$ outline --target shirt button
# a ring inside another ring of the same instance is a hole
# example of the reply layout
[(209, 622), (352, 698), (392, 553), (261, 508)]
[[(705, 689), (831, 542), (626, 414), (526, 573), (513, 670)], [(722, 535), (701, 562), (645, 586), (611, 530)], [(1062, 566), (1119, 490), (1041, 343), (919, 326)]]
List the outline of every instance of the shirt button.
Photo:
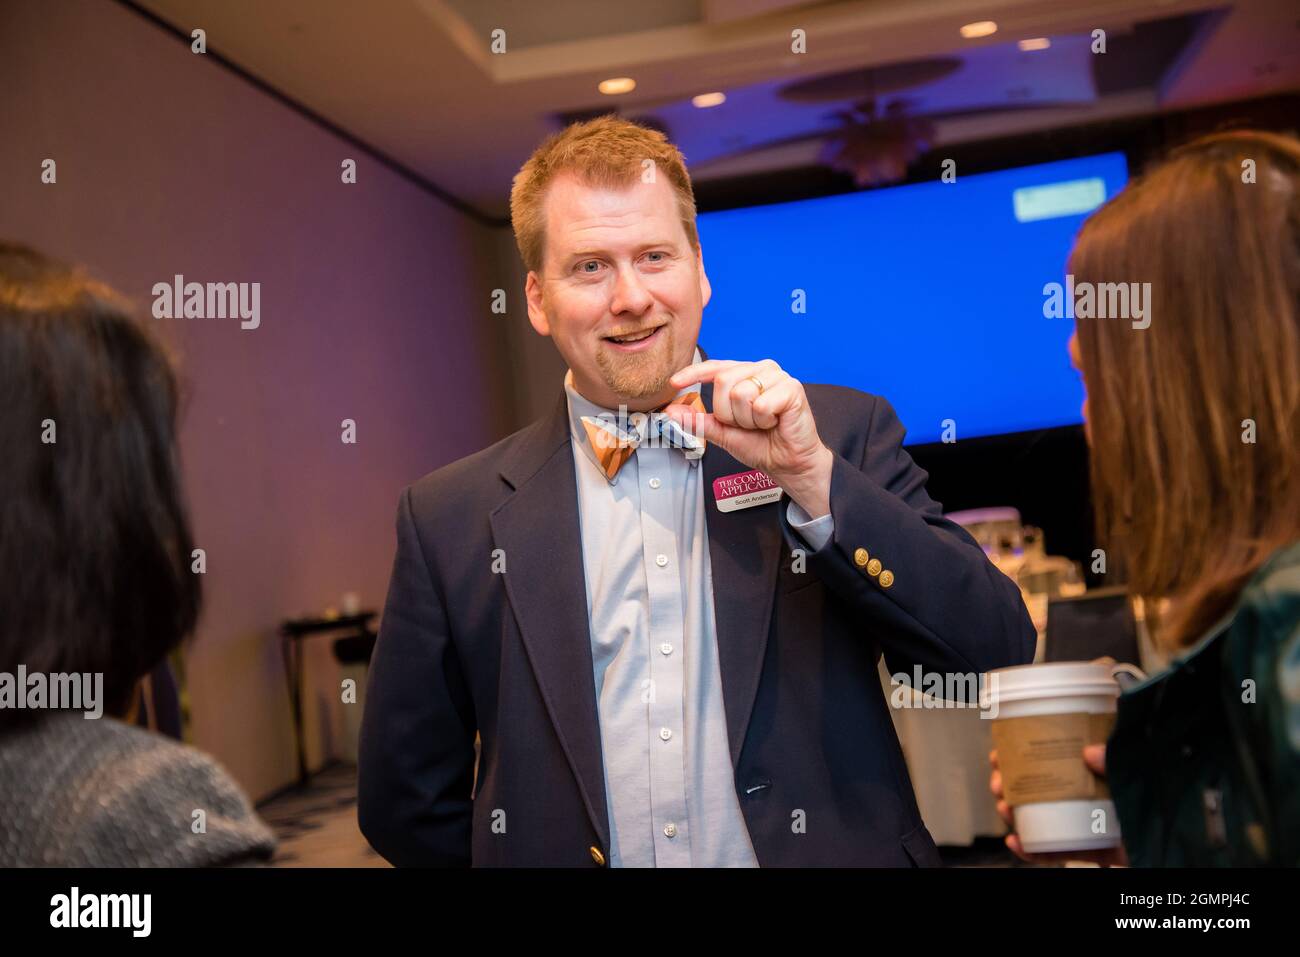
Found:
[(673, 647), (671, 643), (666, 643), (666, 642), (660, 645), (660, 650), (662, 654), (666, 656), (671, 654), (673, 650)]
[(663, 832), (667, 837), (671, 838), (675, 837), (677, 830), (675, 823), (670, 822), (663, 827)]
[(655, 562), (660, 567), (665, 567), (668, 563), (668, 558), (665, 554), (661, 554), (656, 557)]
[(653, 489), (659, 489), (662, 483), (659, 478), (655, 477), (650, 479), (648, 485)]
[(660, 736), (662, 740), (667, 741), (672, 737), (672, 732), (670, 728), (665, 727), (660, 729)]

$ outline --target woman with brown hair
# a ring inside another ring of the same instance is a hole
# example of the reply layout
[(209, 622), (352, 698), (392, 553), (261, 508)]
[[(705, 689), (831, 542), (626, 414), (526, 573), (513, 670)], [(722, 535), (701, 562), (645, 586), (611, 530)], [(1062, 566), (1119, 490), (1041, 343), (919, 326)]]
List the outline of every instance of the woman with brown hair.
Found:
[(270, 858), (276, 842), (236, 784), (217, 763), (201, 752), (118, 720), (130, 712), (140, 681), (193, 631), (200, 607), (200, 581), (190, 568), (192, 543), (175, 448), (178, 389), (174, 367), (160, 343), (111, 290), (23, 246), (0, 243), (0, 538), (0, 866), (193, 866), (254, 864)]
[[(1008, 847), (1033, 861), (1071, 857), (1138, 866), (1300, 865), (1300, 141), (1266, 132), (1234, 132), (1208, 136), (1181, 148), (1098, 210), (1082, 227), (1069, 264), (1076, 283), (1150, 283), (1147, 328), (1120, 318), (1078, 318), (1070, 349), (1086, 386), (1085, 431), (1090, 444), (1092, 492), (1100, 541), (1133, 596), (1143, 599), (1155, 640), (1173, 659), (1168, 669), (1120, 695), (1116, 725), (1106, 744), (1085, 748), (1085, 760), (1106, 778), (1119, 816), (1123, 847), (1107, 853), (1025, 856), (1014, 833), (1007, 838)], [(993, 788), (1003, 818), (1012, 823), (994, 756)]]

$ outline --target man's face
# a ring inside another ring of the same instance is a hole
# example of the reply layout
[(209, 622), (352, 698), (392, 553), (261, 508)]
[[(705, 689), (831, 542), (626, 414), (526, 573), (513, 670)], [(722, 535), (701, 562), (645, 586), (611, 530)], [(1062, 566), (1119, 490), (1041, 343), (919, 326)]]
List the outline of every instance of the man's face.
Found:
[[(711, 294), (700, 253), (691, 247), (679, 217), (673, 189), (665, 178), (618, 188), (587, 186), (573, 174), (563, 173), (550, 184), (545, 197), (544, 259), (540, 273), (529, 272), (526, 289), (530, 322), (540, 334), (550, 336), (573, 373), (575, 389), (590, 401), (608, 408), (650, 409), (669, 401), (677, 392), (668, 385), (668, 377), (693, 361), (703, 309)], [(638, 341), (615, 341), (649, 334)]]

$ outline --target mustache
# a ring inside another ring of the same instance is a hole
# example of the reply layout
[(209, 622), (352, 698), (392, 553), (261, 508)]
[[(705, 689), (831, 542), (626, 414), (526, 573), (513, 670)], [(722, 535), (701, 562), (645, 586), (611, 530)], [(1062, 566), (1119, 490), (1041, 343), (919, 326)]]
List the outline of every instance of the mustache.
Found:
[(629, 328), (618, 329), (601, 335), (601, 339), (620, 338), (646, 332), (650, 332), (663, 327), (670, 325), (670, 322), (667, 321), (651, 325)]

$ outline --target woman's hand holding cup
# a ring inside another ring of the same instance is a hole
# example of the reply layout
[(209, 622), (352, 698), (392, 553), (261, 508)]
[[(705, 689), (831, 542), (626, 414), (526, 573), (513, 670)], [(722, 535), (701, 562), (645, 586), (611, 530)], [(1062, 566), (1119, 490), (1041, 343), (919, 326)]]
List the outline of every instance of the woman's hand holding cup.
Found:
[[(992, 750), (989, 755), (992, 771), (990, 781), (990, 788), (997, 801), (997, 813), (1012, 830), (1005, 838), (1006, 846), (1021, 859), (1034, 864), (1059, 865), (1069, 861), (1081, 861), (1104, 866), (1128, 866), (1127, 856), (1122, 845), (1112, 848), (1065, 852), (1031, 854), (1025, 853), (1016, 834), (1012, 808), (1004, 799), (1002, 778), (998, 763), (996, 750)], [(1105, 777), (1105, 744), (1093, 744), (1083, 747), (1083, 759), (1090, 769), (1100, 777)]]

